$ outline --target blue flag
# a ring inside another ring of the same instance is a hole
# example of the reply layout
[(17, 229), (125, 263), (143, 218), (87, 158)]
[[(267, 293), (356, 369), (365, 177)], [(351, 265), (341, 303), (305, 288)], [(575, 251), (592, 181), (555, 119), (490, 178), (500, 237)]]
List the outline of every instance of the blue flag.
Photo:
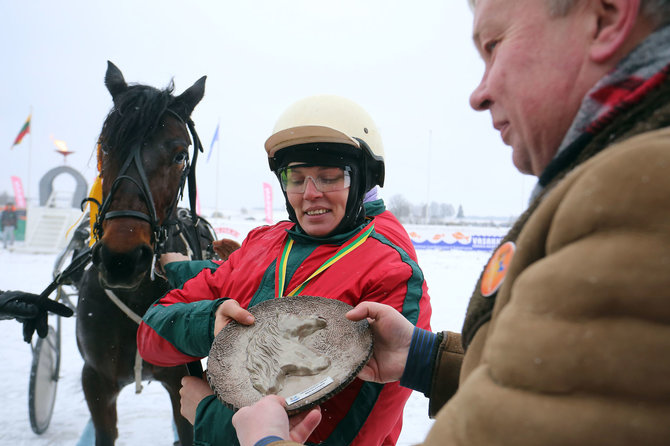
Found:
[(211, 155), (213, 151), (214, 144), (218, 141), (219, 135), (219, 125), (217, 122), (217, 126), (211, 142), (209, 151), (205, 162), (209, 162)]

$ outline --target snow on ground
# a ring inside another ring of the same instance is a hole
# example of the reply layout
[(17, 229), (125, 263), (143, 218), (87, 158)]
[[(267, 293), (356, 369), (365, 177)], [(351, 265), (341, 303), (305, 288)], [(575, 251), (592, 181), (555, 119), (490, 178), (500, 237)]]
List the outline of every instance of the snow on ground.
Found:
[[(80, 373), (83, 362), (76, 347), (74, 318), (62, 319), (62, 337), (61, 370), (53, 416), (48, 430), (39, 436), (31, 431), (28, 410), (28, 386), (32, 358), (31, 347), (22, 340), (21, 325), (13, 321), (0, 321), (0, 374), (2, 394), (0, 401), (0, 445), (75, 445), (89, 417), (80, 382)], [(428, 283), (433, 309), (432, 327), (434, 331), (441, 330), (460, 331), (468, 300), (476, 279), (488, 258), (488, 252), (460, 251), (418, 250), (418, 258)], [(173, 437), (171, 423), (170, 403), (166, 392), (158, 382), (144, 383), (144, 391), (139, 395), (134, 394), (134, 386), (127, 386), (118, 398), (119, 434), (117, 445), (172, 445)], [(50, 281), (55, 255), (30, 254), (0, 250), (0, 289), (17, 289), (39, 293)], [(397, 445), (410, 445), (421, 441), (432, 424), (427, 415), (427, 398), (414, 391), (405, 409), (404, 427)]]

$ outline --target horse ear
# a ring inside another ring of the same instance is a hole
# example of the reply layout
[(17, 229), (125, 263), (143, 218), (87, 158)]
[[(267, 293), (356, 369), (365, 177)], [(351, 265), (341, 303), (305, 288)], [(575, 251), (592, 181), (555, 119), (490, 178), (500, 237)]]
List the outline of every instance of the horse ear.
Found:
[(190, 87), (175, 99), (174, 105), (184, 107), (180, 111), (184, 112), (184, 117), (189, 117), (197, 104), (200, 102), (204, 95), (205, 85), (207, 76), (203, 76)]
[(105, 84), (113, 99), (119, 94), (127, 90), (128, 86), (119, 68), (114, 65), (111, 61), (108, 61), (108, 65), (105, 77)]

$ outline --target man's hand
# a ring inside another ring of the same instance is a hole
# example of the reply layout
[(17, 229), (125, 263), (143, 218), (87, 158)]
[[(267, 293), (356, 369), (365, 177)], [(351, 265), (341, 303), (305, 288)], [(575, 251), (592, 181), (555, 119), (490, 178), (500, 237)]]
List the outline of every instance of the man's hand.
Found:
[(347, 313), (346, 317), (354, 322), (367, 318), (371, 326), (373, 337), (373, 354), (370, 360), (363, 368), (358, 376), (362, 380), (383, 383), (392, 382), (400, 380), (405, 368), (413, 333), (414, 327), (405, 317), (393, 308), (385, 304), (370, 302), (363, 302)]
[(206, 397), (215, 393), (204, 379), (196, 377), (183, 377), (181, 381), (182, 386), (180, 390), (180, 413), (193, 425), (195, 421), (196, 410), (200, 402)]
[(6, 291), (0, 295), (0, 319), (15, 318), (24, 325), (23, 330), (24, 340), (30, 344), (34, 332), (37, 331), (38, 335), (43, 338), (47, 336), (48, 332), (47, 316), (49, 312), (65, 317), (70, 317), (73, 313), (72, 309), (55, 301), (48, 299), (40, 299), (40, 295), (17, 291)]
[(319, 406), (289, 418), (285, 410), (286, 404), (285, 399), (277, 395), (270, 395), (263, 398), (251, 406), (245, 407), (236, 412), (232, 419), (241, 446), (252, 446), (259, 440), (268, 436), (274, 435), (286, 440), (290, 440), (300, 443), (304, 443), (322, 419)]
[(249, 325), (253, 324), (255, 320), (253, 315), (245, 309), (241, 308), (238, 302), (233, 299), (227, 299), (217, 309), (215, 314), (214, 337), (232, 320), (244, 325)]

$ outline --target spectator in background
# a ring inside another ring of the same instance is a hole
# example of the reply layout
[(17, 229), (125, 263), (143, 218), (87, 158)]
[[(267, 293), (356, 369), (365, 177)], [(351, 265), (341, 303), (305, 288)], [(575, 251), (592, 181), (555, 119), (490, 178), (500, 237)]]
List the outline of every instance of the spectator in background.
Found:
[(17, 224), (17, 214), (16, 209), (13, 203), (9, 202), (5, 207), (2, 213), (1, 222), (3, 243), (4, 249), (11, 249), (14, 243), (15, 239), (15, 232)]

